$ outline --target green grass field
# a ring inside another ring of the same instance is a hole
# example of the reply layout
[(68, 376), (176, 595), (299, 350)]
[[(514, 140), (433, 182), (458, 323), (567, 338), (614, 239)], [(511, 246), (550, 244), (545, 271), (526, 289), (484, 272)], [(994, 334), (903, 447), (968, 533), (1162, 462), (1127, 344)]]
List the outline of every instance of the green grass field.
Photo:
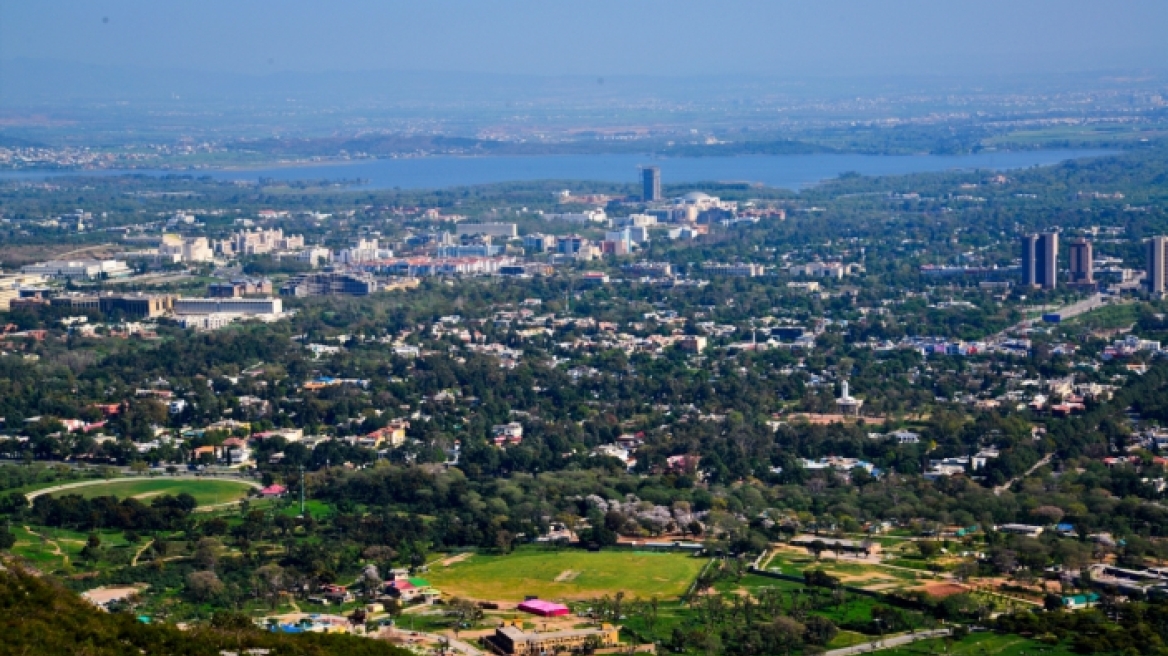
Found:
[(831, 642), (826, 645), (827, 649), (839, 649), (869, 642), (873, 640), (872, 636), (868, 636), (857, 632), (845, 630), (841, 630)]
[(1139, 319), (1140, 305), (1135, 303), (1124, 303), (1105, 306), (1070, 319), (1067, 323), (1094, 329), (1110, 329), (1127, 327), (1135, 323)]
[[(26, 559), (36, 567), (49, 571), (56, 571), (69, 565), (76, 565), (89, 533), (49, 527), (13, 525), (11, 529), (17, 540), (11, 552), (15, 555)], [(107, 549), (135, 549), (138, 545), (129, 545), (124, 538), (124, 532), (117, 530), (101, 530), (93, 532), (99, 536), (103, 547)]]
[(1163, 131), (1153, 129), (1136, 131), (1124, 126), (1055, 126), (1029, 130), (1020, 130), (986, 139), (983, 143), (988, 146), (1037, 146), (1048, 147), (1052, 145), (1059, 146), (1065, 142), (1078, 146), (1105, 145), (1118, 142), (1133, 141), (1146, 138), (1153, 139), (1163, 135)]
[(716, 591), (725, 594), (734, 594), (744, 591), (757, 598), (764, 588), (773, 588), (782, 592), (801, 591), (807, 587), (801, 582), (790, 581), (751, 574), (745, 574), (739, 579), (731, 577), (717, 581), (713, 586)]
[(936, 654), (948, 654), (952, 656), (1070, 656), (1074, 653), (1067, 644), (1048, 645), (1038, 641), (1016, 635), (1002, 635), (987, 632), (971, 634), (962, 641), (952, 643), (947, 650), (944, 640), (924, 640), (912, 644), (879, 651), (880, 656), (928, 656)]
[(918, 585), (918, 580), (929, 580), (933, 576), (925, 570), (918, 574), (913, 572), (849, 559), (836, 560), (830, 557), (824, 557), (817, 562), (813, 556), (793, 553), (788, 551), (779, 551), (765, 564), (768, 570), (792, 576), (802, 576), (804, 571), (810, 569), (822, 569), (830, 575), (838, 577), (846, 585), (865, 588), (879, 586), (873, 589), (886, 590), (901, 587), (912, 587)]
[(133, 481), (101, 482), (56, 492), (54, 496), (76, 494), (88, 499), (101, 496), (114, 496), (120, 499), (135, 497), (147, 503), (150, 498), (164, 494), (176, 495), (185, 492), (194, 496), (200, 506), (211, 505), (235, 501), (245, 496), (250, 488), (247, 484), (235, 481), (217, 480), (161, 479), (163, 478)]
[(484, 600), (521, 601), (528, 594), (551, 600), (582, 600), (623, 591), (627, 597), (672, 599), (682, 595), (707, 561), (682, 554), (664, 553), (641, 553), (624, 550), (593, 552), (571, 550), (553, 551), (521, 549), (507, 556), (477, 554), (452, 566), (433, 565), (424, 578), (447, 595)]

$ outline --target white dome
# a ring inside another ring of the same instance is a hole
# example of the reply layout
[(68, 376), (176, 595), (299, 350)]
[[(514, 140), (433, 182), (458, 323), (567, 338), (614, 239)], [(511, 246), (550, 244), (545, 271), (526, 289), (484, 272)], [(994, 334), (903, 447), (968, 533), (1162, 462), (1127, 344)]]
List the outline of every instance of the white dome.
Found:
[(709, 195), (702, 192), (695, 192), (686, 193), (683, 197), (684, 200), (692, 202), (707, 200), (712, 199)]

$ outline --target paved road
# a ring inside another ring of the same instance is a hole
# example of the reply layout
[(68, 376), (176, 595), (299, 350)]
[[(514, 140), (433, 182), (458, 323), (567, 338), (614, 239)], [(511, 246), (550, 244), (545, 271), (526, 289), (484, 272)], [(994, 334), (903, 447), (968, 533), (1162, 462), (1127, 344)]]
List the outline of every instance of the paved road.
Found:
[(914, 634), (904, 634), (888, 637), (881, 641), (859, 644), (844, 648), (823, 652), (823, 656), (851, 656), (909, 644), (916, 641), (932, 638), (942, 637), (950, 633), (950, 629), (937, 629), (928, 631), (918, 632)]
[[(1061, 315), (1063, 321), (1110, 304), (1110, 299), (1102, 294), (1097, 293), (1085, 299), (1061, 308), (1052, 308), (1043, 312), (1042, 314), (1056, 313)], [(1026, 319), (1019, 323), (1005, 329), (990, 337), (991, 341), (1001, 341), (1006, 339), (1008, 333), (1024, 329), (1033, 325), (1042, 323), (1041, 317), (1033, 319)]]
[(1041, 467), (1049, 464), (1053, 456), (1053, 453), (1045, 456), (1039, 461), (1025, 472), (1020, 475), (993, 489), (993, 493), (998, 496), (1011, 487), (1016, 482), (1025, 478)]
[[(45, 494), (52, 494), (65, 490), (94, 485), (122, 482), (134, 482), (146, 480), (197, 480), (201, 481), (212, 480), (227, 480), (241, 483), (256, 489), (263, 489), (260, 483), (250, 480), (230, 477), (194, 476), (160, 476), (154, 477), (138, 476), (136, 477), (128, 477), (108, 479), (98, 479), (81, 481), (59, 485), (30, 492), (25, 495), (31, 505), (34, 499)], [(218, 504), (221, 505), (234, 505), (236, 501), (229, 504)]]
[(1102, 307), (1108, 304), (1107, 298), (1102, 294), (1094, 294), (1088, 298), (1068, 306), (1066, 306), (1056, 311), (1065, 320), (1094, 310)]

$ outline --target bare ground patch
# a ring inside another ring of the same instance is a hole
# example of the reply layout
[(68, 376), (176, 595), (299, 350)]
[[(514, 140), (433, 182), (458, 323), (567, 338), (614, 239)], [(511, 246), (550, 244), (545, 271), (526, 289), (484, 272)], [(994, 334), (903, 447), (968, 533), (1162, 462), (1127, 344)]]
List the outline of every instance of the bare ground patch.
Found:
[(447, 567), (466, 560), (473, 556), (473, 552), (465, 552), (445, 559), (440, 561), (440, 565)]
[(951, 583), (938, 583), (924, 586), (924, 591), (930, 596), (934, 598), (940, 599), (968, 592), (968, 590), (963, 586)]

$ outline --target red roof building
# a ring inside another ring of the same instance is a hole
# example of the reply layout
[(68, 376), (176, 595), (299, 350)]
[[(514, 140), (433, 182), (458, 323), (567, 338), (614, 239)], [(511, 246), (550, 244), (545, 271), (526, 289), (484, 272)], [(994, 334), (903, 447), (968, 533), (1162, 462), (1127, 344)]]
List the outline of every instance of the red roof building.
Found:
[(545, 617), (567, 616), (570, 612), (569, 608), (563, 605), (538, 599), (530, 599), (518, 605), (519, 610)]

